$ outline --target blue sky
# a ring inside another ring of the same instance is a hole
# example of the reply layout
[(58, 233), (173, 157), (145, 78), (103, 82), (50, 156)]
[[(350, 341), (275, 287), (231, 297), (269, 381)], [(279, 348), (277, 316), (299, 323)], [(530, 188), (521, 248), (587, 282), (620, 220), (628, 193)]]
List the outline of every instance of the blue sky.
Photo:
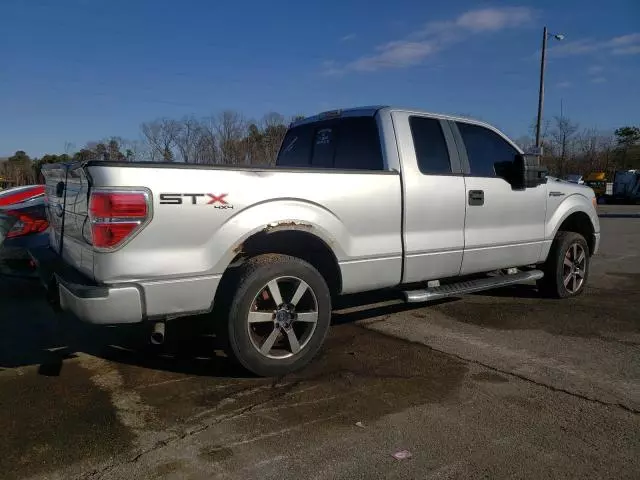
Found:
[(203, 116), (231, 108), (253, 118), (274, 110), (286, 115), (311, 114), (332, 108), (371, 104), (394, 104), (440, 112), (472, 115), (491, 122), (515, 138), (527, 133), (536, 111), (541, 26), (566, 35), (565, 41), (550, 43), (545, 110), (547, 117), (558, 113), (562, 98), (566, 114), (583, 126), (607, 129), (640, 121), (640, 1), (618, 0), (588, 2), (580, 0), (521, 2), (385, 0), (264, 1), (158, 0), (1, 0), (0, 5), (0, 157), (22, 148), (33, 156), (63, 151), (66, 141), (78, 146), (113, 135), (137, 139), (141, 122), (159, 117)]

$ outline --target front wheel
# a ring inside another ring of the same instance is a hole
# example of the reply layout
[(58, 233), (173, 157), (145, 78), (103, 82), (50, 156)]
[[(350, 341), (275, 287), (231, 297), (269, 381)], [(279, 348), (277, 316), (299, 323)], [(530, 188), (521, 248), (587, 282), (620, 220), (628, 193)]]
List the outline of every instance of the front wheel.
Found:
[(547, 260), (543, 268), (545, 275), (537, 284), (543, 294), (557, 298), (564, 298), (576, 296), (582, 293), (585, 287), (590, 267), (589, 247), (583, 236), (574, 232), (559, 232), (553, 243)]
[(260, 376), (278, 376), (300, 369), (310, 362), (322, 346), (330, 325), (331, 311), (331, 297), (329, 289), (322, 275), (310, 264), (298, 258), (276, 254), (267, 254), (250, 259), (241, 268), (236, 290), (228, 312), (227, 336), (231, 353), (246, 369)]

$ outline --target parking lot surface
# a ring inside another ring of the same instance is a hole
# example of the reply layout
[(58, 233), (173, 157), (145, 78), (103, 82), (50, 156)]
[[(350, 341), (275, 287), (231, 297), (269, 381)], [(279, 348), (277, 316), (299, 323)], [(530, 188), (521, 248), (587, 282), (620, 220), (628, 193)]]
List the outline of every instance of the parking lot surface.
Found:
[[(168, 343), (162, 352), (140, 346), (143, 333), (136, 328), (93, 328), (50, 311), (35, 286), (7, 278), (0, 281), (0, 477), (4, 479), (194, 479), (435, 478), (640, 478), (640, 316), (637, 312), (640, 287), (640, 218), (601, 217), (602, 251), (593, 260), (587, 291), (580, 297), (562, 301), (539, 298), (534, 286), (522, 285), (423, 306), (404, 305), (391, 293), (345, 298), (335, 311), (330, 335), (320, 357), (304, 371), (278, 379), (252, 379), (229, 363), (216, 349), (215, 338), (207, 334), (208, 317), (180, 320), (168, 329)], [(412, 457), (398, 460), (391, 455), (407, 449)], [(632, 207), (614, 211), (636, 212)]]

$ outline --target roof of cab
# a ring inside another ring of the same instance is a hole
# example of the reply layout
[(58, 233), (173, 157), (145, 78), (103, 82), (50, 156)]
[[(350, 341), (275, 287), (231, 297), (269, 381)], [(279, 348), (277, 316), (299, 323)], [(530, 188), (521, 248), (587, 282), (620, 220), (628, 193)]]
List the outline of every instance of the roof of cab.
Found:
[(512, 145), (517, 150), (521, 153), (523, 153), (522, 149), (506, 135), (501, 131), (492, 125), (480, 120), (470, 117), (459, 116), (426, 111), (426, 110), (384, 105), (378, 105), (376, 106), (366, 106), (326, 111), (291, 123), (290, 128), (327, 119), (341, 117), (373, 116), (383, 109), (388, 112), (402, 112), (436, 118), (473, 124), (485, 127), (497, 133)]
[(336, 117), (369, 116), (374, 116), (380, 109), (389, 107), (382, 105), (366, 106), (343, 109), (338, 109), (326, 111), (321, 113), (292, 122), (290, 127), (292, 127)]
[(470, 117), (459, 116), (427, 111), (426, 110), (396, 106), (382, 105), (365, 106), (330, 110), (292, 122), (290, 127), (296, 126), (337, 117), (373, 116), (383, 108), (391, 112), (396, 111), (413, 113), (421, 115), (437, 117), (443, 119), (464, 121), (486, 125), (486, 123)]

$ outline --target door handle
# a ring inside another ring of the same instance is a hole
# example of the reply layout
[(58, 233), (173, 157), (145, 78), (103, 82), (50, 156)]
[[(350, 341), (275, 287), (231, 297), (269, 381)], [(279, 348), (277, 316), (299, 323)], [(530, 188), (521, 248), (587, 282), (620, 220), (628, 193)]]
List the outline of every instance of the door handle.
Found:
[(484, 191), (482, 190), (469, 190), (468, 203), (472, 206), (479, 206), (484, 205)]

